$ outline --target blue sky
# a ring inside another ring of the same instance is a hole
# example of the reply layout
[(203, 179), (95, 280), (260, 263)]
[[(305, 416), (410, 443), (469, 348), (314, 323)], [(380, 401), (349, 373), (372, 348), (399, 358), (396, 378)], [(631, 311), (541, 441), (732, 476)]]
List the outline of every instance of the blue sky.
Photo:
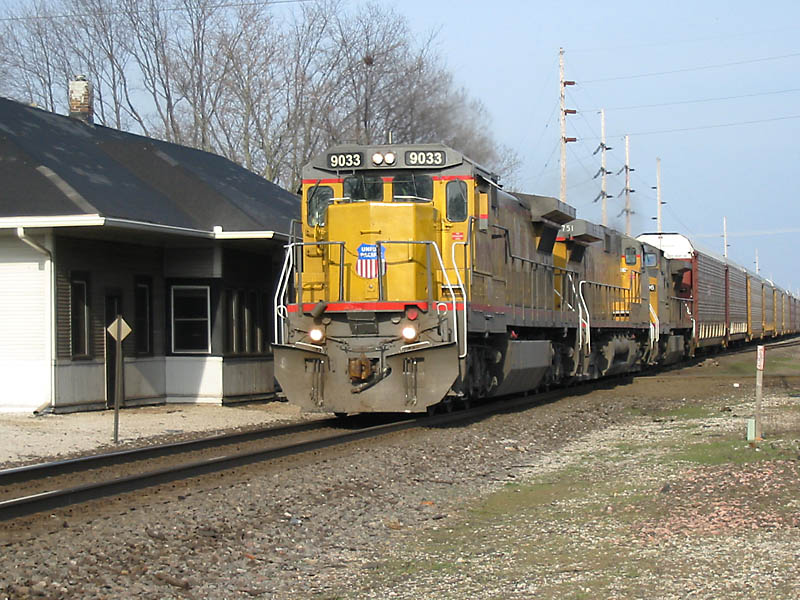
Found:
[[(800, 203), (797, 179), (800, 149), (800, 2), (771, 0), (754, 3), (741, 0), (607, 1), (423, 0), (403, 0), (392, 5), (422, 38), (431, 31), (438, 31), (438, 49), (458, 82), (486, 105), (492, 120), (486, 123), (499, 142), (513, 149), (524, 163), (514, 186), (524, 191), (559, 196), (558, 48), (564, 46), (567, 78), (578, 84), (567, 89), (567, 106), (580, 112), (568, 118), (568, 136), (579, 139), (568, 147), (568, 202), (577, 208), (579, 216), (600, 223), (600, 205), (593, 202), (599, 190), (599, 155), (592, 155), (600, 140), (599, 108), (605, 108), (609, 167), (615, 174), (624, 164), (624, 134), (630, 133), (633, 198), (633, 232), (654, 231), (656, 156), (662, 160), (663, 230), (686, 233), (699, 245), (722, 254), (722, 217), (728, 217), (729, 258), (752, 270), (757, 248), (762, 275), (796, 292), (800, 291), (800, 272), (795, 263), (795, 241), (800, 238)], [(624, 230), (622, 191), (624, 175), (609, 177), (609, 224)], [(349, 0), (352, 7), (362, 4), (362, 0)]]
[[(800, 273), (795, 264), (794, 242), (800, 238), (800, 202), (797, 179), (800, 143), (800, 3), (773, 1), (756, 3), (740, 1), (608, 2), (520, 2), (509, 0), (449, 2), (406, 0), (395, 7), (420, 34), (437, 29), (439, 49), (459, 82), (488, 107), (496, 140), (516, 150), (524, 164), (517, 185), (523, 191), (559, 196), (558, 47), (565, 48), (566, 77), (578, 83), (567, 90), (567, 106), (581, 112), (568, 118), (568, 136), (579, 138), (568, 150), (568, 200), (583, 218), (600, 222), (600, 206), (592, 202), (599, 190), (599, 179), (591, 179), (599, 167), (599, 155), (592, 156), (601, 135), (598, 108), (605, 108), (609, 169), (616, 173), (624, 163), (624, 133), (630, 133), (633, 198), (633, 232), (655, 231), (656, 156), (662, 160), (663, 230), (684, 232), (703, 246), (722, 255), (722, 220), (727, 217), (729, 258), (752, 270), (757, 248), (762, 275), (796, 292), (800, 286)], [(609, 223), (624, 229), (622, 196), (624, 174), (610, 178)], [(723, 127), (699, 128), (752, 121), (762, 122)]]

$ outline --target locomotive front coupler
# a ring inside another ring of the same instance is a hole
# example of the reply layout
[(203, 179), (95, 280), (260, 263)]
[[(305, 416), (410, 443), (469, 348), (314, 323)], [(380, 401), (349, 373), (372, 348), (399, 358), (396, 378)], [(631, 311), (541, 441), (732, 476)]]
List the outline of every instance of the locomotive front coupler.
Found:
[(372, 387), (391, 374), (392, 371), (391, 368), (387, 367), (380, 372), (375, 374), (371, 380), (365, 382), (354, 386), (350, 389), (351, 394), (357, 394), (367, 390)]

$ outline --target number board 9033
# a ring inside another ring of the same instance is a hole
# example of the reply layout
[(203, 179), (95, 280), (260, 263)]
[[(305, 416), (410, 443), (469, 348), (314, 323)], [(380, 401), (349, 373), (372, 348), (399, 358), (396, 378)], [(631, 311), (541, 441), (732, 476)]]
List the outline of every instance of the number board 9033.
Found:
[(408, 166), (443, 166), (446, 161), (446, 156), (444, 151), (433, 151), (411, 150), (405, 152), (405, 164)]
[(360, 167), (364, 164), (363, 157), (363, 153), (359, 152), (346, 152), (344, 153), (336, 153), (328, 154), (327, 159), (328, 167), (336, 169)]

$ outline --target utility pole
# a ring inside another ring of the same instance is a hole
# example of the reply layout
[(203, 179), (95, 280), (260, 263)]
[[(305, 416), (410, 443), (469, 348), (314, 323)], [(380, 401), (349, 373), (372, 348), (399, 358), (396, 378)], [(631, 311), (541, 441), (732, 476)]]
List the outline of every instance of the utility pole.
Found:
[(625, 207), (623, 211), (626, 216), (626, 235), (631, 236), (631, 216), (632, 212), (630, 195), (633, 191), (630, 186), (630, 174), (633, 169), (630, 166), (629, 135), (625, 134), (625, 164), (623, 168), (625, 172)]
[(566, 162), (566, 143), (576, 141), (576, 138), (568, 138), (566, 134), (566, 114), (576, 114), (575, 110), (566, 108), (565, 90), (566, 86), (575, 85), (575, 81), (569, 81), (565, 80), (564, 60), (564, 50), (562, 46), (559, 50), (560, 95), (560, 124), (561, 144), (560, 167), (561, 172), (560, 197), (560, 202), (566, 202), (566, 181), (567, 177)]
[(727, 221), (726, 217), (723, 217), (723, 243), (724, 257), (727, 258), (728, 254), (727, 231)]
[(605, 116), (604, 109), (600, 109), (601, 123), (601, 143), (593, 154), (601, 150), (601, 168), (594, 177), (601, 175), (601, 191), (594, 201), (601, 199), (602, 217), (602, 225), (607, 227), (607, 198), (614, 197), (607, 193), (606, 176), (611, 173), (606, 169), (606, 151), (612, 149), (606, 145), (605, 128)]
[(755, 251), (755, 266), (756, 274), (759, 274), (759, 261), (758, 248), (756, 248)]
[(657, 202), (657, 233), (661, 234), (662, 230), (662, 211), (661, 190), (661, 161), (659, 157), (657, 157), (656, 180)]

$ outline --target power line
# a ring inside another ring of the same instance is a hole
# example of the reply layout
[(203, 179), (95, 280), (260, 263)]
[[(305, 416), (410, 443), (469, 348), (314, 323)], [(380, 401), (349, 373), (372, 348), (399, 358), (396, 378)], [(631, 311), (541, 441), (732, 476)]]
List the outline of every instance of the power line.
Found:
[(666, 41), (637, 44), (589, 48), (569, 49), (570, 53), (582, 53), (621, 50), (625, 50), (650, 47), (671, 46), (686, 44), (691, 44), (723, 39), (727, 39), (757, 36), (788, 31), (796, 32), (796, 26), (790, 27), (778, 28), (760, 31), (740, 32), (700, 38), (694, 38), (678, 40), (672, 39)]
[[(780, 94), (787, 93), (800, 92), (800, 88), (792, 88), (788, 89), (729, 96), (717, 97), (689, 100), (678, 101), (659, 103), (624, 106), (605, 108), (606, 111), (621, 110), (662, 107), (669, 106), (690, 104), (746, 98)], [(600, 109), (586, 109), (578, 113), (596, 111)]]
[[(55, 15), (32, 15), (0, 17), (0, 22), (17, 22), (47, 20), (56, 20), (82, 18), (94, 16), (99, 14), (111, 16), (116, 15), (125, 14), (125, 11), (95, 11), (91, 13), (71, 13)], [(208, 8), (220, 9), (225, 8), (235, 8), (253, 6), (260, 6), (282, 4), (298, 4), (311, 2), (315, 0), (253, 0), (244, 2), (221, 2)], [(183, 6), (175, 6), (173, 7), (163, 7), (155, 8), (156, 12), (164, 13), (169, 12), (178, 12), (188, 10)]]
[(790, 54), (753, 59), (724, 63), (664, 71), (611, 77), (591, 80), (586, 80), (581, 83), (585, 84), (631, 79), (651, 77), (664, 75), (713, 69), (763, 62), (796, 57), (800, 56), (799, 52)]
[[(786, 116), (764, 119), (717, 124), (691, 127), (658, 130), (654, 130), (635, 132), (631, 132), (627, 135), (637, 135), (637, 136), (690, 131), (729, 127), (780, 121), (787, 120), (800, 119), (800, 115), (789, 115)], [(613, 134), (608, 137), (621, 137), (623, 134)], [(583, 140), (592, 139), (600, 139), (598, 138), (582, 138)]]
[[(770, 235), (796, 233), (800, 233), (800, 229), (796, 228), (786, 228), (784, 229), (771, 230), (751, 231), (739, 232), (733, 233), (729, 232), (727, 237), (754, 237)], [(721, 234), (718, 233), (714, 234), (699, 234), (693, 237), (702, 238), (719, 238)]]

